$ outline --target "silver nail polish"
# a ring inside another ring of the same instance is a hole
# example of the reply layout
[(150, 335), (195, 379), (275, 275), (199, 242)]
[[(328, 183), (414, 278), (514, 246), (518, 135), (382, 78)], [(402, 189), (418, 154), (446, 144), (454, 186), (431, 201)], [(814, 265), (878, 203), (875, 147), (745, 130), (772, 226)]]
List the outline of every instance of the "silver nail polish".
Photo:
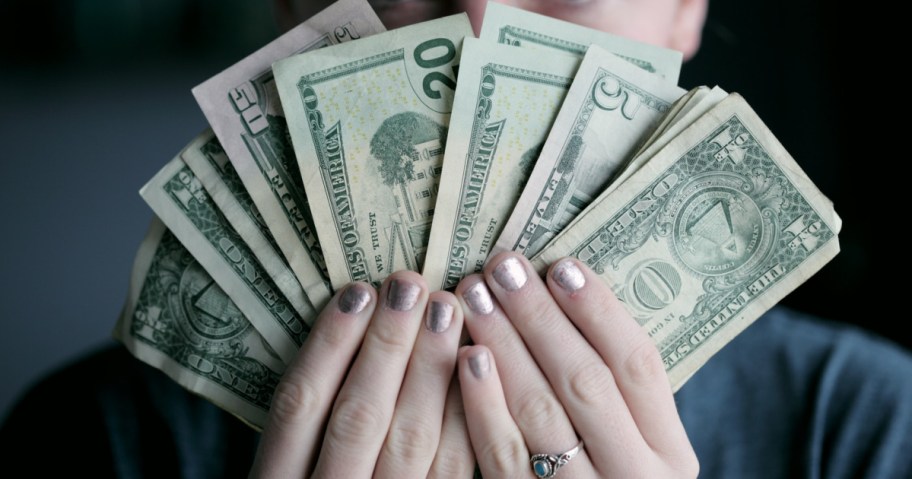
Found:
[(338, 303), (339, 310), (347, 314), (356, 314), (362, 311), (368, 305), (371, 300), (371, 296), (367, 286), (363, 284), (356, 283), (348, 286), (339, 298)]
[(509, 257), (496, 266), (493, 272), (494, 279), (500, 286), (509, 291), (515, 291), (521, 288), (525, 284), (528, 279), (525, 269), (519, 259), (515, 257)]
[(392, 309), (398, 311), (407, 311), (412, 309), (415, 305), (421, 293), (421, 288), (416, 284), (409, 281), (395, 279), (390, 282), (387, 297), (387, 305)]
[(483, 352), (476, 353), (468, 358), (468, 364), (471, 372), (477, 379), (481, 379), (487, 376), (490, 371), (490, 363), (488, 351), (481, 351)]
[(477, 314), (488, 314), (494, 311), (493, 301), (487, 288), (483, 281), (479, 281), (474, 285), (465, 290), (462, 295), (471, 310)]
[(436, 333), (442, 333), (448, 329), (452, 321), (454, 308), (449, 303), (434, 301), (430, 303), (427, 314), (425, 326), (430, 331)]
[(564, 259), (553, 268), (551, 276), (554, 281), (565, 290), (572, 292), (579, 290), (585, 285), (585, 277), (582, 272), (571, 259)]

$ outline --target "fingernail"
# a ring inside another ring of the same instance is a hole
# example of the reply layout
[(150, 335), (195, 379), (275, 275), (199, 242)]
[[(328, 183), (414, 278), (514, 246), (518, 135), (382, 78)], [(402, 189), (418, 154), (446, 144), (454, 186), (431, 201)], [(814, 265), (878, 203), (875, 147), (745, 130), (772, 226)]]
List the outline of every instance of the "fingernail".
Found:
[(338, 300), (338, 307), (341, 312), (348, 314), (356, 314), (362, 311), (368, 305), (371, 300), (371, 296), (367, 286), (360, 283), (353, 283), (347, 287)]
[(567, 258), (559, 262), (553, 269), (551, 275), (553, 280), (564, 289), (571, 292), (581, 289), (585, 284), (585, 277), (582, 272), (571, 259)]
[(522, 264), (518, 258), (514, 257), (509, 257), (496, 266), (493, 272), (494, 279), (500, 286), (509, 291), (515, 291), (521, 288), (526, 282), (528, 277)]
[(454, 309), (449, 303), (437, 301), (432, 301), (429, 306), (425, 325), (428, 330), (435, 333), (441, 333), (447, 330), (451, 323)]
[(483, 281), (479, 281), (474, 285), (465, 290), (462, 295), (471, 310), (477, 314), (488, 314), (492, 312), (494, 308), (492, 299), (488, 290)]
[(490, 371), (490, 363), (488, 351), (481, 351), (474, 354), (468, 358), (468, 364), (471, 372), (477, 379), (481, 379), (487, 376)]
[(415, 305), (421, 292), (421, 288), (416, 284), (405, 280), (395, 279), (390, 282), (387, 298), (387, 305), (392, 309), (398, 311), (407, 311), (412, 309)]

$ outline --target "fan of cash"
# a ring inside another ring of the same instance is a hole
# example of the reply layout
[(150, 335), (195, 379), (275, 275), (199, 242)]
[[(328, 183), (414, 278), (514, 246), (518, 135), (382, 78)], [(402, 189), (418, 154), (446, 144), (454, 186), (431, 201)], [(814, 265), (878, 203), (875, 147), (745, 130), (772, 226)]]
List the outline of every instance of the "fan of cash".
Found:
[(489, 4), (477, 40), (464, 13), (386, 32), (366, 0), (341, 0), (192, 91), (212, 128), (199, 135), (142, 188), (141, 195), (158, 216), (137, 253), (128, 299), (114, 333), (134, 355), (255, 427), (263, 426), (276, 383), (334, 290), (352, 281), (379, 282), (401, 268), (421, 271), (432, 289), (450, 288), (466, 275), (480, 270), (489, 256), (507, 249), (523, 253), (541, 271), (558, 258), (571, 255), (590, 266), (608, 283), (657, 344), (675, 391), (714, 353), (837, 254), (841, 222), (834, 209), (741, 97), (707, 86), (685, 91), (676, 86), (682, 54), (501, 5)]

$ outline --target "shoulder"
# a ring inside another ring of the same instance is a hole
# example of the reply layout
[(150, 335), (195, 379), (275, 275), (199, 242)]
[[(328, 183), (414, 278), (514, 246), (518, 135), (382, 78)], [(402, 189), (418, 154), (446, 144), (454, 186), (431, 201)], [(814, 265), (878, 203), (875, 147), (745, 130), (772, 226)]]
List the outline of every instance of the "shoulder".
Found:
[(706, 376), (712, 376), (715, 369), (730, 369), (746, 376), (785, 388), (800, 390), (810, 386), (809, 381), (813, 380), (818, 394), (848, 393), (853, 394), (860, 392), (859, 387), (872, 386), (897, 393), (912, 391), (912, 355), (905, 349), (885, 339), (850, 325), (826, 320), (782, 307), (772, 309), (719, 353), (707, 370)]
[(189, 393), (159, 371), (135, 359), (123, 347), (111, 345), (91, 354), (45, 378), (22, 397), (0, 428), (0, 452), (9, 463), (45, 464), (49, 453), (57, 459), (46, 467), (98, 471), (98, 476), (127, 477), (156, 476), (221, 477), (216, 471), (223, 471), (229, 450), (237, 449), (233, 455), (238, 471), (246, 471), (255, 446), (256, 433), (206, 401)]
[(825, 372), (832, 371), (851, 374), (853, 379), (864, 383), (885, 381), (896, 382), (897, 387), (907, 387), (912, 378), (908, 366), (912, 364), (912, 357), (908, 351), (891, 342), (850, 325), (829, 321), (785, 308), (779, 307), (771, 310), (743, 332), (713, 358), (707, 364), (695, 377), (697, 383), (713, 380), (716, 375), (724, 371), (730, 374), (747, 375), (760, 380), (770, 376), (780, 379), (794, 375), (807, 379), (809, 375), (826, 381)]
[(703, 450), (701, 460), (709, 477), (731, 473), (729, 466), (739, 463), (738, 475), (743, 477), (768, 476), (772, 470), (790, 476), (811, 476), (825, 469), (831, 477), (880, 477), (912, 472), (912, 460), (899, 451), (912, 445), (912, 357), (904, 348), (851, 326), (826, 321), (783, 308), (775, 308), (736, 338), (705, 365), (677, 395), (681, 415), (696, 449)]

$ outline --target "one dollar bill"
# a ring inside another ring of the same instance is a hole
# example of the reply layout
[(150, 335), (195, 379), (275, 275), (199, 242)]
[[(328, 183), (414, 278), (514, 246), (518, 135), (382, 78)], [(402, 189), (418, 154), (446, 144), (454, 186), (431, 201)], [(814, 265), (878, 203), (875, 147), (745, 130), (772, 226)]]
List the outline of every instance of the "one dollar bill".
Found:
[(114, 330), (114, 335), (137, 358), (164, 372), (187, 389), (204, 397), (258, 429), (263, 429), (274, 391), (285, 368), (284, 364), (239, 309), (171, 232), (157, 218), (153, 223), (136, 256), (127, 300), (120, 318)]
[(837, 217), (830, 202), (821, 194), (739, 94), (732, 94), (674, 139), (611, 194), (597, 200), (574, 223), (532, 261), (539, 271), (563, 256), (573, 256), (588, 265), (607, 282), (656, 343), (675, 391), (714, 354), (758, 317), (821, 268), (839, 251)]
[(255, 255), (230, 225), (194, 174), (178, 156), (171, 161), (140, 190), (141, 195), (156, 214), (180, 240), (232, 300), (237, 307), (254, 325), (285, 363), (290, 362), (310, 330), (310, 325), (318, 312), (309, 304), (298, 304), (300, 311), (286, 299)]
[(419, 270), (424, 258), (434, 210), (462, 43), (472, 31), (467, 17), (461, 14), (394, 30), (374, 37), (299, 55), (277, 63), (273, 69), (322, 248), (333, 288), (358, 280), (377, 284), (395, 270)]
[(211, 130), (207, 130), (192, 141), (182, 152), (180, 157), (193, 172), (226, 220), (255, 256), (281, 293), (292, 305), (296, 311), (310, 311), (315, 309), (303, 291), (298, 281), (282, 256), (268, 228), (217, 139)]

